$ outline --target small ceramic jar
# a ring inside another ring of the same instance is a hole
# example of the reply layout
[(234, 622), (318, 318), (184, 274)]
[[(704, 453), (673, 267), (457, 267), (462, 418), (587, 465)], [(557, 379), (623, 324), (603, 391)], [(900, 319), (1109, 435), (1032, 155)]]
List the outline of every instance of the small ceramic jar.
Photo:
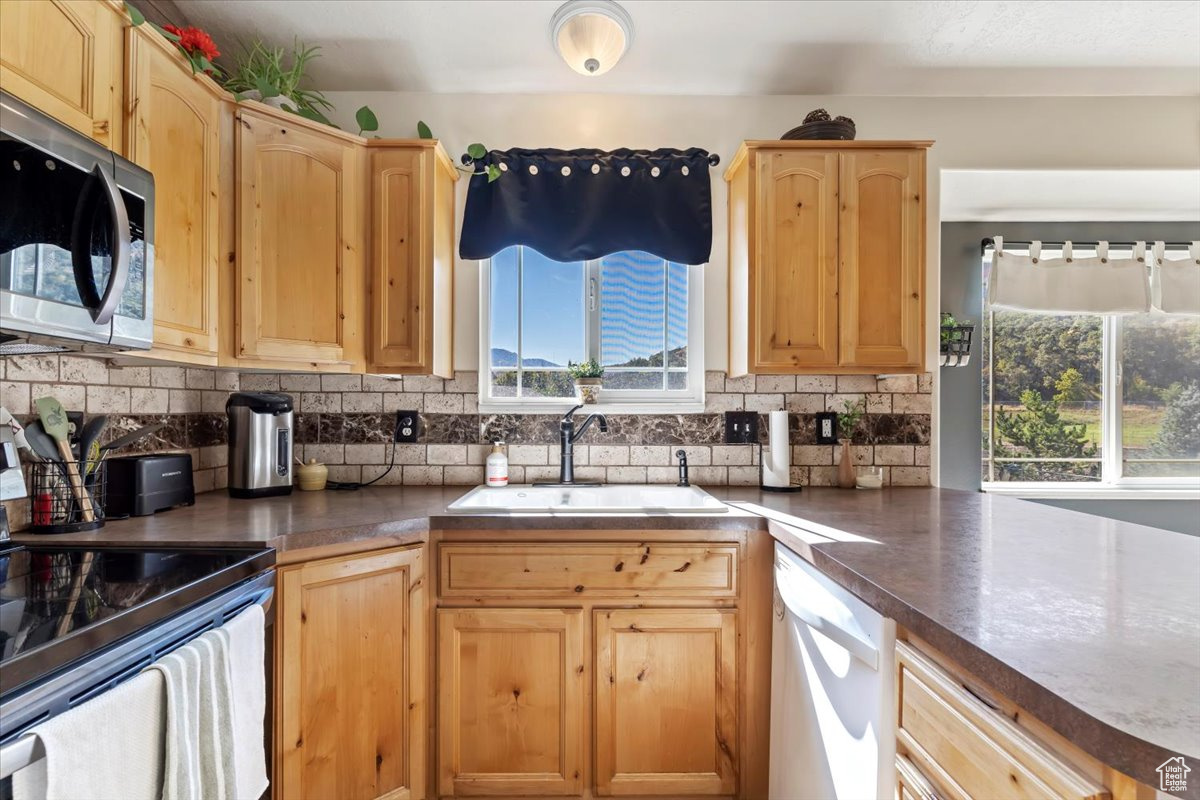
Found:
[(316, 459), (310, 458), (307, 463), (300, 465), (296, 470), (297, 481), (300, 489), (306, 491), (317, 491), (324, 490), (328, 477), (328, 467), (316, 461)]

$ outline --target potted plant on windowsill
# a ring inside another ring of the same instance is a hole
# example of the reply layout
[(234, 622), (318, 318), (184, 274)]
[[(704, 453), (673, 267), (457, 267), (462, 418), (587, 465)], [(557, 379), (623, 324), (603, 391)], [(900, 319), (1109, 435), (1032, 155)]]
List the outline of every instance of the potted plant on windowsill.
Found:
[(568, 374), (572, 380), (578, 392), (581, 402), (585, 404), (594, 404), (598, 402), (604, 368), (594, 359), (589, 359), (580, 363), (568, 362)]

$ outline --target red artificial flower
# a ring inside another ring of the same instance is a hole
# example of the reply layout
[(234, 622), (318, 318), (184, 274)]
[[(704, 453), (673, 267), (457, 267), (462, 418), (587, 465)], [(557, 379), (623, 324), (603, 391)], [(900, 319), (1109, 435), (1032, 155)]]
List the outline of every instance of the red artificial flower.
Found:
[(176, 26), (168, 24), (163, 26), (165, 30), (180, 37), (176, 45), (189, 55), (202, 55), (210, 62), (214, 61), (220, 54), (211, 36), (200, 28), (190, 26), (182, 29)]

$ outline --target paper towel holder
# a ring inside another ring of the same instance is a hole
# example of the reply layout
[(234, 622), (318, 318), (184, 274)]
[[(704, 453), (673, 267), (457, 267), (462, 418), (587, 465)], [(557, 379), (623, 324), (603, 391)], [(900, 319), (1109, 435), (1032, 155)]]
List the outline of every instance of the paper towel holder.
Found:
[(761, 491), (780, 493), (796, 493), (801, 491), (803, 486), (799, 484), (790, 484), (787, 486), (771, 486), (765, 485), (763, 478), (764, 451), (765, 447), (762, 442), (756, 442), (752, 445), (757, 445), (759, 452), (758, 464), (759, 468), (759, 487)]

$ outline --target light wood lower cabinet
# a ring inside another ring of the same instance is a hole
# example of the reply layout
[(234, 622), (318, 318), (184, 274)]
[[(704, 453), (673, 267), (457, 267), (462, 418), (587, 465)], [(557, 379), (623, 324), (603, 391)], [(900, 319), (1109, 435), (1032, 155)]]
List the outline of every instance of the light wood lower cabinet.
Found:
[(94, 0), (3, 0), (0, 4), (0, 88), (108, 147), (120, 151), (122, 144), (121, 81), (123, 56), (122, 29), (126, 22), (120, 3)]
[(897, 642), (897, 741), (900, 758), (898, 774), (901, 789), (916, 799), (931, 794), (956, 800), (1032, 800), (1036, 798), (1059, 798), (1063, 800), (1098, 800), (1111, 796), (1104, 786), (1080, 772), (1007, 717), (983, 702), (931, 659), (904, 642)]
[(281, 596), (277, 622), (276, 755), (274, 796), (288, 800), (338, 798), (342, 800), (421, 798), (425, 797), (427, 712), (426, 687), (427, 646), (426, 642), (425, 549), (422, 545), (355, 556), (320, 560), (280, 569), (278, 579)]
[(645, 609), (601, 609), (595, 611), (595, 710), (596, 794), (602, 796), (649, 795), (730, 795), (736, 791), (737, 673), (736, 611), (729, 609)]
[(701, 797), (766, 798), (770, 640), (770, 544), (764, 540), (710, 531), (592, 532), (581, 542), (577, 531), (506, 531), (502, 542), (481, 531), (443, 531), (434, 533), (437, 556), (437, 795), (442, 796)]
[(438, 611), (438, 686), (439, 794), (448, 796), (577, 795), (582, 793), (585, 732), (584, 695), (585, 673), (582, 613), (579, 609), (443, 609)]

